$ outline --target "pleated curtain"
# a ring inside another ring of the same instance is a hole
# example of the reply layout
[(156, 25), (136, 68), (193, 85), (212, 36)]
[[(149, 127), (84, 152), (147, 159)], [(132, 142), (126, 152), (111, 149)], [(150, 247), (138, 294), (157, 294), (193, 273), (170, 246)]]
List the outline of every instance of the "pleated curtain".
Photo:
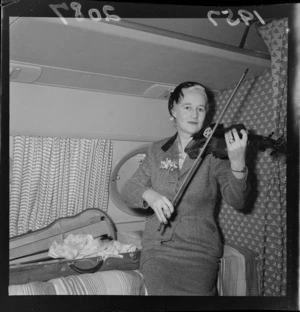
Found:
[(13, 153), (12, 170), (10, 186), (10, 204), (9, 225), (10, 237), (22, 234), (42, 228), (59, 218), (63, 217), (72, 216), (88, 208), (98, 208), (106, 212), (108, 208), (108, 192), (112, 161), (112, 142), (108, 140), (93, 139), (13, 136)]

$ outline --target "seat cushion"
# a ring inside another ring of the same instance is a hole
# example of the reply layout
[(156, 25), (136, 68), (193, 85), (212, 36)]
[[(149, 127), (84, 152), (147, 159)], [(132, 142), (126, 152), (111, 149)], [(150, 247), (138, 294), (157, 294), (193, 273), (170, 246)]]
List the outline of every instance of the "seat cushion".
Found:
[(8, 294), (11, 295), (18, 295), (22, 296), (27, 295), (55, 295), (56, 293), (55, 289), (53, 284), (48, 282), (30, 282), (32, 283), (28, 283), (19, 285), (10, 285), (8, 289)]
[(217, 287), (218, 289), (218, 294), (221, 296), (258, 296), (259, 292), (258, 277), (256, 265), (256, 253), (252, 251), (247, 248), (235, 246), (224, 245), (224, 253), (221, 259), (219, 271)]
[(142, 295), (145, 291), (144, 289), (143, 278), (139, 271), (126, 271), (113, 270), (109, 271), (105, 271), (87, 274), (68, 276), (49, 280), (49, 283), (53, 284), (57, 295)]

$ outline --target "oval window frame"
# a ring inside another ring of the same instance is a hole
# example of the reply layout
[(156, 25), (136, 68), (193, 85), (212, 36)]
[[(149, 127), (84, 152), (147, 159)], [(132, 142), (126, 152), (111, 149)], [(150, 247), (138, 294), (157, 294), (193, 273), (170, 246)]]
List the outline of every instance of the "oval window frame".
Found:
[(126, 213), (137, 217), (144, 217), (144, 218), (148, 217), (153, 214), (153, 210), (150, 208), (147, 209), (143, 208), (130, 208), (123, 200), (119, 191), (117, 187), (117, 177), (120, 169), (126, 161), (130, 159), (130, 158), (139, 154), (147, 154), (148, 149), (150, 144), (147, 144), (134, 149), (121, 158), (116, 164), (116, 165), (112, 172), (110, 181), (109, 190), (110, 196), (112, 200), (112, 201), (117, 208)]

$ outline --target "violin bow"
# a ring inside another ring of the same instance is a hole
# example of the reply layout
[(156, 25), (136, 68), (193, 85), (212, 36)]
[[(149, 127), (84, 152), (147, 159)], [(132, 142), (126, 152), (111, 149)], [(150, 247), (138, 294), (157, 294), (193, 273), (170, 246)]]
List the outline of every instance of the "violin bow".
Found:
[[(198, 168), (201, 162), (203, 154), (216, 129), (232, 100), (240, 86), (246, 75), (248, 71), (248, 67), (244, 72), (235, 88), (232, 93), (230, 97), (213, 128), (210, 134), (194, 162), (191, 168), (180, 186), (172, 202), (173, 207), (175, 208), (180, 200), (190, 182)], [(159, 226), (158, 230), (159, 232), (164, 225), (165, 227), (165, 225), (162, 221)]]

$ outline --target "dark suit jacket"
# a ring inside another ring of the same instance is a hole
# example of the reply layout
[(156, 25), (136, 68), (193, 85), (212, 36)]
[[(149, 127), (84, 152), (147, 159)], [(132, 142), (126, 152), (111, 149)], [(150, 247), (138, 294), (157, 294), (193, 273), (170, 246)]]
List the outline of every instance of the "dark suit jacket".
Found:
[[(164, 241), (177, 240), (181, 244), (183, 248), (190, 246), (213, 256), (222, 256), (222, 251), (220, 241), (220, 237), (214, 219), (214, 211), (217, 199), (218, 189), (220, 189), (222, 196), (227, 203), (237, 209), (242, 209), (249, 191), (249, 186), (247, 181), (248, 171), (243, 179), (237, 179), (230, 169), (230, 164), (229, 160), (223, 160), (215, 158), (212, 154), (205, 156), (200, 167), (196, 173), (178, 205), (175, 208), (176, 212), (169, 224), (164, 230), (158, 232), (159, 221), (154, 213), (146, 223), (143, 238), (143, 249), (147, 249)], [(161, 168), (161, 164), (168, 158), (174, 162), (178, 163), (179, 152), (175, 133), (173, 137), (156, 142), (150, 145), (147, 155), (138, 169), (124, 186), (121, 192), (123, 199), (130, 207), (137, 208), (143, 207), (143, 200), (142, 195), (148, 188), (152, 188), (172, 201), (179, 188), (179, 187), (192, 165), (194, 161), (187, 156), (181, 168), (165, 169)]]

